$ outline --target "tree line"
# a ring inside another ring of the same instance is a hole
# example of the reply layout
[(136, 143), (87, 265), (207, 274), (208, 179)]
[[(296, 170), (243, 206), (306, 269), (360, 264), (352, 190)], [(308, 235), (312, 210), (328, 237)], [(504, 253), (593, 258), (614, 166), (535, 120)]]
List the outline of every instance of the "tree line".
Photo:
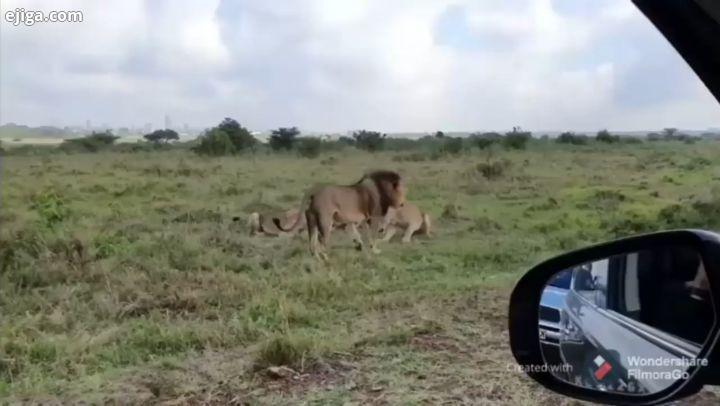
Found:
[[(180, 143), (178, 133), (170, 129), (159, 129), (144, 135), (145, 143), (114, 144), (118, 137), (110, 131), (94, 132), (84, 137), (64, 140), (58, 149), (67, 153), (84, 152), (96, 152), (109, 149), (125, 152), (135, 152), (174, 148), (184, 148), (205, 156), (230, 156), (268, 150), (279, 153), (294, 152), (304, 157), (313, 158), (324, 152), (350, 147), (370, 152), (386, 150), (399, 151), (424, 148), (435, 155), (456, 155), (472, 149), (487, 150), (494, 146), (510, 150), (522, 150), (533, 140), (540, 142), (553, 141), (560, 144), (586, 145), (592, 142), (599, 144), (639, 143), (644, 141), (639, 137), (623, 137), (604, 129), (599, 131), (593, 136), (571, 132), (563, 132), (553, 139), (546, 135), (534, 138), (531, 132), (518, 127), (504, 133), (494, 132), (474, 132), (465, 137), (451, 136), (441, 131), (417, 139), (390, 137), (384, 133), (364, 129), (339, 138), (304, 136), (297, 127), (281, 127), (272, 131), (266, 143), (256, 139), (248, 129), (232, 118), (224, 118), (219, 124), (207, 130), (195, 140)], [(648, 133), (644, 140), (651, 141), (675, 141), (694, 142), (701, 138), (691, 136), (673, 128), (666, 128), (661, 131)]]

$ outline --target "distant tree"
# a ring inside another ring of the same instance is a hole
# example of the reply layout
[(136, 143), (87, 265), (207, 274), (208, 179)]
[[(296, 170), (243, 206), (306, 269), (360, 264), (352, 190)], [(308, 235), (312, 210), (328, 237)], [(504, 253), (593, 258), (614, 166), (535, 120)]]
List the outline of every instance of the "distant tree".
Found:
[(668, 140), (673, 139), (675, 138), (677, 133), (678, 133), (678, 129), (676, 128), (664, 128), (662, 131), (663, 138), (667, 139)]
[(531, 132), (526, 131), (522, 131), (521, 127), (513, 127), (512, 131), (506, 133), (502, 140), (503, 146), (509, 149), (525, 149), (527, 142), (531, 139), (532, 135)]
[(596, 141), (608, 143), (615, 143), (620, 141), (620, 137), (615, 135), (612, 135), (608, 130), (604, 129), (603, 129), (596, 134)]
[(179, 134), (173, 130), (169, 129), (159, 129), (161, 130), (156, 130), (151, 133), (147, 134), (143, 136), (148, 142), (158, 143), (162, 142), (166, 143), (173, 140), (179, 140)]
[(445, 133), (442, 131), (436, 131), (434, 135), (436, 139), (437, 138), (443, 138), (445, 137)]
[(361, 130), (353, 133), (353, 138), (354, 138), (356, 147), (360, 149), (366, 150), (370, 152), (375, 152), (384, 149), (384, 142), (387, 135), (379, 132), (373, 131)]
[(240, 152), (248, 149), (253, 150), (257, 142), (257, 141), (247, 129), (243, 127), (235, 120), (231, 118), (225, 118), (216, 128), (226, 134), (234, 146), (236, 152)]
[(227, 133), (215, 127), (205, 132), (206, 133), (199, 138), (199, 142), (193, 149), (198, 155), (217, 156), (231, 155), (236, 154), (237, 150)]
[(476, 146), (481, 149), (485, 149), (489, 148), (492, 144), (497, 143), (502, 139), (502, 134), (495, 132), (476, 132), (471, 134), (470, 134), (469, 138), (472, 144)]
[(284, 128), (282, 127), (276, 130), (273, 130), (268, 142), (271, 148), (276, 151), (283, 150), (291, 150), (296, 142), (296, 138), (300, 135), (300, 131), (296, 127)]
[(586, 135), (579, 135), (572, 132), (563, 132), (557, 137), (556, 142), (577, 145), (582, 145), (587, 144), (588, 138)]
[(323, 142), (320, 138), (314, 137), (303, 137), (297, 139), (297, 149), (299, 154), (304, 157), (309, 158), (315, 158), (320, 155), (323, 146)]

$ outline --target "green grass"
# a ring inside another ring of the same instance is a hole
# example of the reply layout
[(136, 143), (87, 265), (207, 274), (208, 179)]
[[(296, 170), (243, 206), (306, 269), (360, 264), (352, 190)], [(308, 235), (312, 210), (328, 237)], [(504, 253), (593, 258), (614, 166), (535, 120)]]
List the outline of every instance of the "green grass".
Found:
[[(282, 156), (203, 158), (181, 151), (2, 157), (2, 209), (0, 223), (0, 396), (12, 400), (35, 399), (111, 401), (128, 397), (139, 403), (175, 400), (181, 403), (208, 400), (223, 403), (240, 396), (243, 401), (280, 404), (313, 403), (484, 403), (529, 404), (562, 401), (507, 367), (513, 363), (507, 346), (506, 318), (508, 294), (514, 281), (532, 264), (565, 250), (628, 234), (683, 226), (720, 228), (720, 174), (720, 144), (668, 142), (621, 145), (568, 146), (533, 141), (525, 151), (465, 152), (453, 157), (427, 157), (399, 152), (366, 153), (350, 150), (324, 154), (316, 159)], [(410, 199), (433, 217), (435, 237), (409, 245), (385, 244), (381, 255), (357, 253), (348, 235), (335, 231), (328, 264), (317, 263), (308, 255), (304, 237), (291, 239), (252, 238), (231, 219), (258, 209), (295, 207), (306, 188), (316, 182), (352, 183), (368, 168), (398, 169), (406, 178)], [(264, 367), (285, 364), (298, 372), (297, 380), (275, 381), (264, 375)]]

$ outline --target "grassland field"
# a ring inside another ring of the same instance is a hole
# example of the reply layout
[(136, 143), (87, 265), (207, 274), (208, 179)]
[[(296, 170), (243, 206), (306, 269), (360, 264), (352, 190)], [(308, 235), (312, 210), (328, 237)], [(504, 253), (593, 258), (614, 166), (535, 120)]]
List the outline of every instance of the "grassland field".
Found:
[[(204, 159), (186, 151), (0, 157), (0, 403), (179, 404), (578, 404), (548, 392), (514, 369), (507, 338), (507, 303), (513, 283), (534, 263), (572, 248), (635, 233), (685, 226), (720, 229), (720, 143), (711, 141), (573, 146), (533, 140), (525, 151), (475, 151), (432, 159), (422, 154), (405, 152), (366, 153), (349, 148), (311, 159), (279, 154)], [(253, 238), (231, 218), (259, 210), (297, 207), (305, 189), (317, 182), (352, 183), (366, 170), (379, 168), (399, 170), (407, 180), (408, 198), (433, 216), (435, 236), (406, 245), (395, 242), (381, 244), (381, 255), (355, 251), (347, 233), (334, 231), (329, 263), (320, 263), (309, 256), (305, 236), (290, 238)], [(707, 391), (687, 401), (696, 404), (718, 404), (720, 395)], [(275, 377), (268, 372), (270, 366), (286, 366), (294, 371)]]

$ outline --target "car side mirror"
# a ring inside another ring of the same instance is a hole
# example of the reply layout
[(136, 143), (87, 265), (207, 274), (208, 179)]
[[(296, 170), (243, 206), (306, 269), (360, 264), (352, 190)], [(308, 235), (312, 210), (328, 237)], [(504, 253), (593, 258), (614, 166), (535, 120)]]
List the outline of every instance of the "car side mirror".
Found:
[(703, 230), (675, 230), (617, 240), (567, 253), (541, 263), (525, 274), (517, 284), (511, 296), (509, 320), (510, 342), (514, 357), (528, 375), (551, 390), (575, 398), (608, 404), (656, 404), (685, 397), (700, 390), (704, 384), (720, 384), (720, 350), (716, 350), (720, 296), (720, 235)]

